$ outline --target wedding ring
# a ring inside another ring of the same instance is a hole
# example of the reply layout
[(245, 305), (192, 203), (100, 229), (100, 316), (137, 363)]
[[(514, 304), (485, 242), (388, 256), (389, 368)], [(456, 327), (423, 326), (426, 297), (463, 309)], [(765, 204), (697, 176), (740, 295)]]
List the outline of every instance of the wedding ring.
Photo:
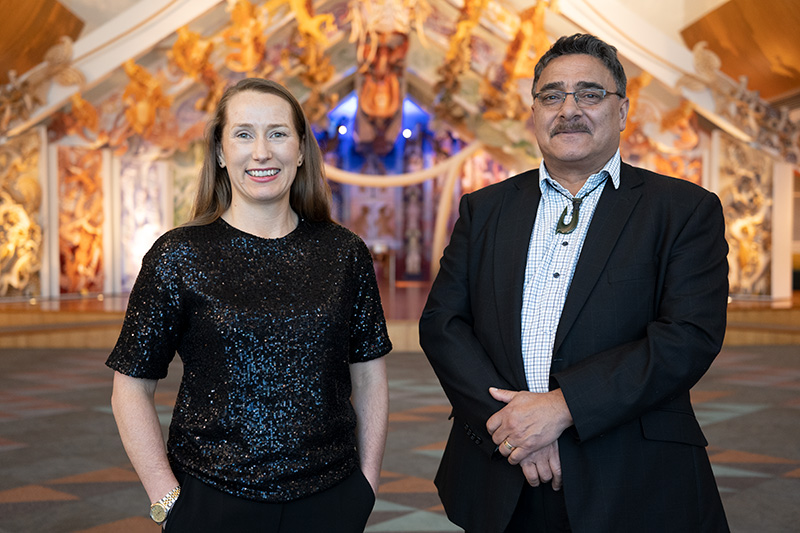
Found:
[(513, 452), (516, 448), (517, 447), (513, 446), (505, 439), (502, 444), (503, 444), (506, 449), (510, 451), (508, 452)]

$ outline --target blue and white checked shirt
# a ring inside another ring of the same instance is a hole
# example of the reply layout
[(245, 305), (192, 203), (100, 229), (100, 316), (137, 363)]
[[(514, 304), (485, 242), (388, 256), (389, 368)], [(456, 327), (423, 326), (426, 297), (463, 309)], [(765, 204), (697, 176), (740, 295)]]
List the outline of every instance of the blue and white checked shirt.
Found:
[(540, 165), (539, 184), (542, 194), (529, 246), (525, 275), (521, 321), (523, 361), (529, 390), (533, 392), (547, 392), (549, 388), (549, 376), (555, 337), (565, 301), (591, 220), (604, 187), (593, 188), (609, 176), (616, 190), (620, 186), (620, 154), (619, 149), (601, 171), (590, 176), (576, 196), (580, 197), (588, 191), (592, 191), (581, 203), (578, 224), (573, 232), (565, 235), (556, 233), (557, 223), (565, 207), (569, 206), (568, 214), (572, 214), (571, 194), (563, 187), (550, 177), (543, 160)]

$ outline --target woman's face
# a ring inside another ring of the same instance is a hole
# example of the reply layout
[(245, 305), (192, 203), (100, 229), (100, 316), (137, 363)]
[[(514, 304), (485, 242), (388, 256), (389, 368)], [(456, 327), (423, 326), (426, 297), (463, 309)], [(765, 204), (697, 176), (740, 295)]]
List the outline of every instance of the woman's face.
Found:
[(247, 210), (288, 206), (290, 190), (303, 157), (300, 148), (302, 140), (295, 128), (290, 104), (280, 96), (253, 91), (246, 91), (234, 95), (228, 103), (227, 120), (222, 129), (220, 148), (217, 156), (221, 165), (226, 167), (232, 188), (231, 210)]

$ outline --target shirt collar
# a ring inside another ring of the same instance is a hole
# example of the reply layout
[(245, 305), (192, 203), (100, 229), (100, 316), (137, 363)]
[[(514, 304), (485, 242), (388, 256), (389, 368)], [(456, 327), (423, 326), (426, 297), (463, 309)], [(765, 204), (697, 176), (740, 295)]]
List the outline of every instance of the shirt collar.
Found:
[[(618, 149), (611, 158), (598, 173), (592, 175), (587, 179), (587, 183), (591, 183), (595, 181), (596, 177), (600, 176), (604, 173), (608, 174), (611, 178), (612, 183), (615, 189), (618, 189), (620, 184), (620, 175), (621, 161), (620, 150)], [(550, 177), (543, 158), (539, 166), (539, 184), (540, 190), (544, 193), (548, 181), (555, 186), (556, 182)]]

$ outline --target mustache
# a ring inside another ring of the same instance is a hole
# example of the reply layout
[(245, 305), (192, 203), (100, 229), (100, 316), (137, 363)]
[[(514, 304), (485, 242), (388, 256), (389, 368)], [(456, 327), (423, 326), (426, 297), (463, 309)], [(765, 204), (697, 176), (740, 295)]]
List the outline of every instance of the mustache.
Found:
[(556, 124), (550, 131), (550, 138), (560, 133), (569, 132), (580, 132), (591, 133), (589, 126), (584, 123), (580, 122), (562, 122)]

